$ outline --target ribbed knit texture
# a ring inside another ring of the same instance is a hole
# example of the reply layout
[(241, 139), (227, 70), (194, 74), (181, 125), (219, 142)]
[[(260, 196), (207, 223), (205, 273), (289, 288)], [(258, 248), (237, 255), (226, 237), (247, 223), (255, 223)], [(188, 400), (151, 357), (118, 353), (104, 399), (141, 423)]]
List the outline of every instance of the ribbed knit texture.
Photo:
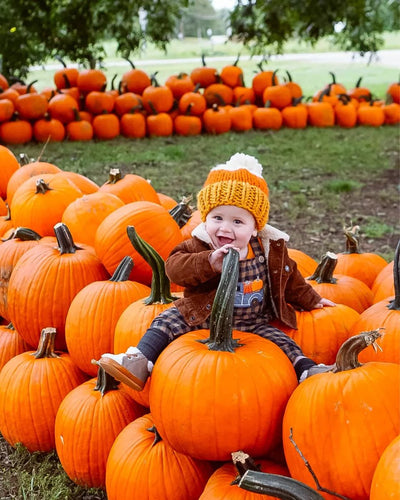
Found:
[(253, 174), (245, 168), (241, 168), (233, 171), (220, 168), (211, 171), (206, 180), (204, 186), (197, 195), (197, 204), (203, 221), (205, 221), (207, 214), (213, 209), (219, 206), (226, 205), (233, 205), (247, 210), (254, 216), (258, 230), (264, 227), (268, 220), (269, 211), (268, 188), (266, 181), (263, 178)]

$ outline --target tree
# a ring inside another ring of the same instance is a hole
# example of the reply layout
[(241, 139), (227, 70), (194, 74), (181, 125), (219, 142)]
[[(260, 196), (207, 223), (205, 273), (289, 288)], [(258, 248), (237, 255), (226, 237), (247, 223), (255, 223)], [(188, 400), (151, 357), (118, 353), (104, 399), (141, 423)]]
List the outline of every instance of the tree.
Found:
[(216, 12), (211, 3), (210, 0), (193, 0), (189, 5), (187, 9), (184, 9), (180, 25), (180, 32), (185, 36), (206, 38), (209, 29), (214, 34), (225, 34), (225, 28), (223, 18), (219, 12)]
[[(347, 0), (343, 2), (333, 2), (329, 0), (304, 0), (300, 2), (296, 0), (253, 0), (243, 1), (239, 0), (231, 15), (232, 37), (241, 41), (252, 49), (254, 53), (263, 53), (267, 46), (281, 54), (285, 42), (292, 38), (298, 38), (313, 45), (322, 37), (330, 36), (338, 47), (344, 50), (358, 51), (362, 54), (369, 51), (374, 52), (381, 48), (383, 41), (380, 35), (383, 31), (399, 29), (399, 3), (393, 0)], [(339, 25), (342, 29), (338, 30)]]
[(149, 0), (21, 0), (2, 0), (2, 19), (0, 25), (0, 72), (7, 78), (24, 78), (28, 74), (29, 66), (33, 64), (41, 64), (57, 55), (74, 61), (89, 64), (92, 68), (104, 55), (102, 43), (106, 38), (114, 38), (118, 44), (118, 53), (124, 57), (129, 57), (131, 53), (138, 51), (145, 41), (151, 41), (164, 50), (175, 33), (177, 23), (183, 8), (187, 7), (189, 0), (168, 0), (168, 2)]

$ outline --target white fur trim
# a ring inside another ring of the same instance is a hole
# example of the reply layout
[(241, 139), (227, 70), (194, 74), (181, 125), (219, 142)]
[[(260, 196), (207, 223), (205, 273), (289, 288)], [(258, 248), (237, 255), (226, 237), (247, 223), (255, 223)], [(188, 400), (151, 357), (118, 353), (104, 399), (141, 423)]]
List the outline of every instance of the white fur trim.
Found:
[(262, 166), (255, 157), (241, 153), (236, 153), (224, 164), (220, 164), (211, 169), (211, 171), (218, 170), (222, 170), (233, 171), (245, 168), (252, 174), (262, 178)]
[[(282, 239), (287, 242), (289, 239), (289, 235), (286, 233), (268, 224), (266, 224), (258, 234), (262, 241), (265, 248), (267, 247), (266, 243), (270, 240), (275, 240)], [(205, 223), (201, 223), (195, 227), (191, 234), (193, 236), (195, 236), (204, 242), (210, 244), (211, 240), (205, 228)]]

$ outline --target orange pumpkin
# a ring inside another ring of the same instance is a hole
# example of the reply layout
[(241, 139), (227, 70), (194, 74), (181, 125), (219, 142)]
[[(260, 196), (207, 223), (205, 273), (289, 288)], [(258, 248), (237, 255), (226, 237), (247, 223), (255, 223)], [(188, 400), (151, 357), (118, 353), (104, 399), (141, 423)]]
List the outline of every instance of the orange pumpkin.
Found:
[[(71, 390), (62, 401), (57, 412), (55, 422), (55, 444), (58, 457), (64, 470), (73, 482), (87, 488), (105, 488), (105, 482), (106, 464), (109, 452), (118, 434), (131, 422), (145, 413), (145, 409), (139, 406), (129, 395), (112, 377), (106, 374), (99, 368), (97, 377), (87, 381)], [(90, 429), (90, 432), (82, 432), (82, 429)]]
[[(254, 457), (263, 456), (275, 447), (281, 438), (281, 420), (286, 403), (297, 382), (293, 367), (286, 355), (273, 343), (257, 335), (232, 330), (233, 299), (238, 277), (238, 252), (230, 250), (225, 258), (220, 283), (214, 303), (209, 330), (198, 330), (178, 337), (166, 347), (158, 358), (152, 371), (150, 391), (150, 407), (154, 422), (163, 440), (178, 452), (200, 459), (215, 460), (228, 460), (233, 450), (246, 450)], [(220, 432), (223, 425), (224, 433)]]
[(16, 356), (6, 363), (0, 373), (0, 431), (9, 444), (15, 447), (17, 443), (21, 443), (31, 452), (49, 452), (55, 448), (55, 437), (54, 428), (57, 410), (61, 402), (70, 391), (85, 381), (85, 376), (75, 365), (67, 353), (55, 353), (54, 348), (56, 328), (45, 328), (41, 333), (40, 340), (36, 351), (27, 351)]
[(327, 252), (323, 257), (312, 275), (307, 278), (308, 282), (317, 292), (321, 296), (331, 300), (336, 303), (343, 304), (348, 306), (361, 313), (373, 304), (373, 294), (371, 290), (365, 283), (358, 279), (347, 275), (336, 273), (334, 274), (337, 263), (337, 256), (331, 252)]
[[(347, 498), (368, 499), (373, 475), (380, 457), (385, 449), (400, 432), (400, 390), (400, 366), (393, 363), (371, 362), (362, 365), (358, 363), (357, 357), (359, 352), (380, 337), (378, 332), (365, 332), (347, 340), (341, 347), (336, 358), (337, 372), (327, 372), (312, 376), (300, 384), (292, 394), (286, 407), (283, 422), (283, 443), (286, 460), (292, 478), (316, 488), (314, 479), (304, 462), (305, 457), (322, 487)], [(323, 493), (325, 498), (337, 498), (330, 495)], [(378, 424), (385, 421), (385, 425)]]
[(95, 235), (99, 225), (104, 219), (108, 215), (118, 208), (124, 206), (124, 202), (114, 194), (98, 190), (100, 191), (88, 194), (76, 199), (67, 206), (62, 215), (62, 221), (69, 229), (73, 237), (76, 242), (94, 246)]
[(216, 69), (211, 67), (208, 67), (205, 60), (205, 56), (203, 53), (201, 57), (202, 62), (202, 66), (194, 68), (191, 72), (190, 76), (192, 80), (195, 85), (199, 85), (200, 88), (205, 88), (212, 84), (217, 82), (217, 77), (218, 73)]
[[(170, 499), (179, 500), (198, 499), (212, 471), (210, 463), (206, 461), (200, 461), (177, 452), (163, 441), (153, 424), (153, 419), (149, 413), (130, 423), (120, 432), (111, 448), (106, 467), (106, 491), (108, 500), (136, 500), (140, 498), (153, 498), (159, 500), (166, 500)], [(157, 471), (158, 479), (154, 481), (154, 471)]]
[(0, 325), (0, 372), (3, 367), (9, 360), (22, 353), (29, 350), (29, 347), (23, 339), (14, 328), (10, 322), (8, 325)]
[(58, 243), (36, 245), (21, 256), (14, 268), (9, 282), (8, 293), (8, 309), (11, 321), (19, 333), (31, 347), (37, 345), (41, 330), (51, 324), (57, 329), (56, 348), (65, 350), (65, 319), (72, 300), (78, 292), (88, 284), (92, 282), (106, 279), (109, 275), (91, 247), (82, 244), (78, 246), (74, 243), (68, 228), (60, 222), (55, 226), (54, 230)]
[(124, 256), (129, 255), (133, 258), (135, 264), (131, 274), (131, 279), (138, 281), (147, 285), (151, 283), (152, 272), (150, 267), (132, 247), (126, 231), (127, 226), (134, 226), (138, 234), (147, 242), (165, 259), (176, 245), (182, 241), (180, 229), (169, 213), (160, 204), (147, 201), (136, 201), (125, 205), (108, 215), (100, 224), (96, 233), (95, 242), (95, 249), (97, 254), (110, 274), (114, 272), (119, 263)]
[(100, 192), (109, 193), (116, 195), (125, 203), (130, 203), (136, 201), (150, 201), (154, 203), (159, 203), (157, 192), (152, 186), (150, 182), (143, 177), (136, 174), (129, 174), (123, 175), (119, 169), (110, 169), (109, 178), (99, 189)]
[(60, 173), (58, 174), (45, 174), (32, 177), (28, 179), (16, 190), (11, 202), (10, 208), (14, 225), (29, 228), (44, 236), (54, 236), (53, 228), (56, 223), (61, 222), (62, 215), (67, 206), (73, 201), (83, 195), (82, 191), (71, 181)]
[(95, 376), (97, 372), (97, 366), (91, 363), (92, 359), (99, 359), (104, 352), (113, 352), (115, 326), (121, 314), (131, 303), (148, 295), (150, 291), (148, 287), (140, 283), (129, 280), (129, 275), (133, 266), (133, 259), (127, 255), (122, 260), (110, 279), (90, 283), (76, 294), (69, 307), (65, 322), (65, 338), (68, 351), (78, 367), (90, 376)]
[[(14, 194), (18, 187), (26, 180), (34, 176), (42, 174), (56, 173), (61, 172), (61, 169), (57, 166), (51, 163), (40, 161), (30, 161), (28, 158), (28, 163), (23, 163), (22, 168), (16, 168), (14, 172), (10, 178), (7, 185), (7, 191), (6, 195), (8, 203), (11, 204)], [(17, 163), (18, 167), (20, 165)], [(1, 153), (1, 147), (0, 150)]]
[(9, 183), (10, 179), (16, 171), (20, 170), (20, 166), (18, 160), (10, 149), (3, 145), (0, 145), (0, 162), (1, 166), (0, 173), (0, 195), (4, 200), (7, 196), (7, 190)]
[(41, 119), (35, 121), (33, 125), (33, 135), (36, 141), (41, 142), (58, 142), (62, 141), (65, 137), (66, 132), (64, 126), (60, 120), (50, 117), (50, 115), (45, 115), (45, 117)]
[(399, 479), (400, 475), (400, 434), (390, 442), (382, 454), (375, 469), (370, 490), (370, 500), (382, 500), (400, 498), (400, 483)]
[(372, 287), (374, 280), (381, 270), (386, 266), (387, 262), (382, 257), (377, 254), (369, 252), (361, 253), (359, 241), (359, 235), (360, 227), (357, 226), (344, 228), (344, 234), (346, 238), (346, 248), (345, 252), (336, 254), (338, 258), (336, 268), (336, 272), (339, 274), (343, 274), (354, 277), (364, 282), (368, 287)]

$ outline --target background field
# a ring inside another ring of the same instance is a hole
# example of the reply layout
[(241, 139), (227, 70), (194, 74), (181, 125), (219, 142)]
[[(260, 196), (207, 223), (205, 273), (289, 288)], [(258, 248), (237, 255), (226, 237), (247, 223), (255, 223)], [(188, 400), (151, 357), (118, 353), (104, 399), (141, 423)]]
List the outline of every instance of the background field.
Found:
[[(291, 235), (290, 246), (304, 251), (318, 260), (327, 251), (339, 252), (344, 250), (343, 225), (359, 224), (361, 228), (361, 250), (377, 252), (390, 261), (400, 235), (399, 186), (399, 128), (386, 126), (379, 128), (358, 127), (348, 130), (338, 128), (295, 130), (285, 129), (275, 132), (228, 133), (221, 136), (176, 137), (133, 140), (121, 138), (103, 142), (50, 144), (46, 146), (34, 143), (10, 148), (17, 155), (25, 152), (29, 157), (54, 163), (64, 170), (72, 170), (88, 176), (100, 185), (107, 180), (110, 168), (119, 168), (125, 173), (136, 173), (150, 179), (156, 189), (177, 199), (186, 194), (196, 195), (211, 167), (226, 160), (237, 151), (256, 156), (264, 166), (264, 175), (269, 185), (271, 205), (270, 222)], [(55, 454), (30, 454), (20, 447), (14, 450), (0, 437), (0, 498), (9, 499), (50, 500), (58, 499), (87, 500), (106, 499), (103, 491), (87, 491), (74, 485), (64, 473)], [(273, 60), (267, 66), (273, 69), (288, 69), (303, 87), (305, 95), (311, 95), (330, 80), (329, 71), (334, 71), (338, 81), (349, 87), (354, 85), (359, 76), (363, 76), (363, 84), (379, 97), (383, 97), (388, 85), (399, 78), (396, 65), (382, 66), (380, 62), (357, 58), (351, 63), (331, 64), (312, 61), (293, 60)], [(211, 46), (211, 41), (190, 41), (185, 45), (175, 42), (166, 56), (150, 47), (145, 58), (159, 59), (181, 57), (198, 58), (198, 62), (177, 62), (164, 65), (160, 63), (147, 64), (145, 59), (136, 58), (133, 62), (151, 72), (158, 70), (160, 82), (171, 74), (190, 70), (200, 64), (200, 53), (204, 50), (212, 57), (235, 57), (239, 51), (236, 45)], [(113, 44), (107, 44), (106, 72), (110, 80), (116, 72), (120, 75), (129, 69), (129, 64), (113, 55)], [(61, 67), (54, 61), (49, 61), (49, 70), (31, 71), (29, 81), (38, 79), (37, 87), (52, 86), (55, 68)], [(245, 61), (241, 64), (245, 71), (247, 85), (257, 67), (254, 61)], [(385, 49), (398, 49), (398, 39), (389, 37)], [(310, 48), (293, 43), (292, 52), (309, 52)], [(316, 48), (321, 51), (333, 50), (325, 40)], [(221, 60), (212, 66), (219, 69), (227, 62)]]
[[(322, 87), (331, 81), (330, 71), (335, 73), (337, 81), (349, 88), (354, 87), (359, 77), (363, 76), (362, 85), (368, 87), (376, 97), (384, 98), (387, 87), (390, 83), (398, 80), (400, 63), (400, 55), (397, 51), (400, 47), (400, 37), (398, 32), (385, 35), (384, 50), (393, 50), (393, 56), (383, 58), (373, 57), (370, 61), (370, 53), (362, 57), (357, 54), (348, 53), (339, 58), (332, 58), (333, 48), (328, 40), (322, 40), (313, 48), (301, 42), (288, 42), (284, 56), (266, 55), (268, 62), (264, 64), (265, 69), (278, 70), (277, 76), (283, 79), (286, 69), (291, 73), (293, 80), (302, 85), (304, 97), (311, 96)], [(164, 83), (168, 76), (182, 72), (190, 73), (192, 69), (201, 65), (201, 54), (205, 53), (207, 65), (221, 70), (223, 66), (232, 63), (240, 53), (239, 64), (244, 71), (246, 85), (250, 86), (255, 72), (259, 71), (257, 64), (262, 56), (250, 58), (250, 52), (240, 44), (230, 42), (224, 43), (201, 39), (187, 39), (183, 41), (173, 40), (166, 53), (152, 46), (148, 46), (145, 51), (137, 57), (131, 57), (135, 66), (151, 74), (156, 72), (159, 83)], [(107, 41), (104, 45), (106, 56), (101, 64), (110, 84), (113, 77), (117, 75), (115, 82), (117, 86), (122, 74), (131, 68), (129, 63), (115, 54), (115, 43)], [(58, 61), (48, 61), (45, 72), (41, 67), (32, 70), (27, 81), (39, 80), (36, 85), (39, 89), (54, 85), (53, 76), (55, 69), (62, 68)], [(299, 54), (314, 54), (315, 58), (305, 57), (299, 58)]]

